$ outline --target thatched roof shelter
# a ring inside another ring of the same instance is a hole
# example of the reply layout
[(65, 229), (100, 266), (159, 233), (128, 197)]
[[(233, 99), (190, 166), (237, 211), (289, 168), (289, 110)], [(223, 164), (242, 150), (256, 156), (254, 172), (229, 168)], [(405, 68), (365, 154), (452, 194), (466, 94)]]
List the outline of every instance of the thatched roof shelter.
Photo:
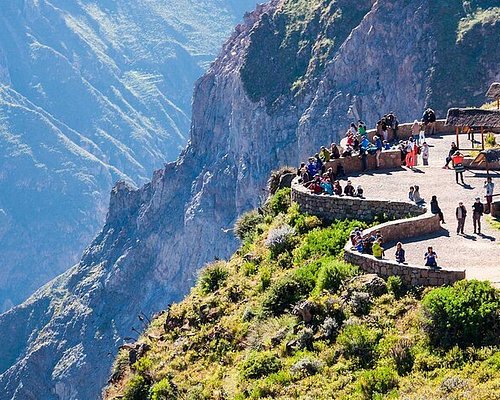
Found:
[(475, 108), (453, 108), (448, 111), (446, 122), (446, 125), (458, 127), (483, 128), (500, 128), (500, 111), (494, 110), (487, 110)]
[(477, 157), (473, 160), (472, 164), (477, 164), (479, 165), (485, 163), (487, 168), (487, 170), (489, 170), (491, 166), (496, 164), (497, 166), (500, 162), (500, 149), (487, 149), (489, 150), (484, 150), (479, 153)]
[(500, 82), (496, 82), (492, 83), (486, 95), (488, 96), (486, 97), (492, 98), (496, 100), (499, 100), (500, 98)]

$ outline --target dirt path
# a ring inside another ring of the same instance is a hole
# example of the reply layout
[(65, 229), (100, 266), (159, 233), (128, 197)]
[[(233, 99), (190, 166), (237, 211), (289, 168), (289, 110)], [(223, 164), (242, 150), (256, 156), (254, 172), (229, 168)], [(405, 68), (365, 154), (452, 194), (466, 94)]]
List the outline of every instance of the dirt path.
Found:
[[(439, 264), (444, 267), (464, 268), (468, 279), (478, 278), (491, 281), (500, 286), (500, 231), (494, 229), (487, 223), (486, 218), (482, 217), (482, 235), (473, 235), (472, 208), (475, 197), (481, 197), (481, 201), (485, 203), (483, 185), (486, 175), (486, 171), (466, 171), (464, 175), (465, 185), (456, 184), (454, 171), (442, 168), (451, 143), (454, 139), (454, 135), (428, 137), (427, 142), (430, 146), (430, 166), (422, 166), (421, 158), (414, 172), (405, 168), (394, 171), (384, 171), (352, 177), (353, 186), (362, 185), (368, 198), (374, 198), (394, 200), (408, 200), (408, 190), (410, 186), (419, 185), (422, 198), (429, 202), (432, 195), (436, 195), (444, 215), (446, 224), (442, 225), (442, 230), (432, 235), (419, 237), (409, 241), (403, 242), (409, 264), (424, 265), (423, 256), (428, 246), (432, 246), (437, 253)], [(463, 202), (468, 212), (465, 227), (465, 235), (456, 235), (455, 210), (459, 201)], [(496, 194), (500, 189), (500, 175), (498, 171), (492, 173)], [(394, 258), (394, 244), (389, 244), (385, 254), (389, 258)]]

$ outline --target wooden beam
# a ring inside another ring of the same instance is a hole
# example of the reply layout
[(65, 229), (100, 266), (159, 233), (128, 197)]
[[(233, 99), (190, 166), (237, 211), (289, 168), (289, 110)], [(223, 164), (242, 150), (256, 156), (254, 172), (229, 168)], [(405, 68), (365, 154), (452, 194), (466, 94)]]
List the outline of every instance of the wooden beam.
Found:
[(459, 129), (460, 128), (456, 127), (456, 144), (458, 149), (460, 149), (459, 142)]
[(481, 139), (482, 149), (484, 152), (485, 148), (484, 135), (484, 129), (482, 125), (481, 127)]

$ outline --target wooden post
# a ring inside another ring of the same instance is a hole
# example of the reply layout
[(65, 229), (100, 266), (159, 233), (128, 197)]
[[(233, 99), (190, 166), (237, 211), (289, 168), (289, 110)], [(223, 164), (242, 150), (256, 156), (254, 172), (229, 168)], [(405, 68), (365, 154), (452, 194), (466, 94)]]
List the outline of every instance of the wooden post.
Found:
[(459, 142), (459, 129), (460, 128), (456, 127), (456, 144), (458, 149), (460, 149)]
[(482, 148), (483, 152), (485, 150), (484, 135), (484, 129), (482, 125), (481, 127), (481, 136)]

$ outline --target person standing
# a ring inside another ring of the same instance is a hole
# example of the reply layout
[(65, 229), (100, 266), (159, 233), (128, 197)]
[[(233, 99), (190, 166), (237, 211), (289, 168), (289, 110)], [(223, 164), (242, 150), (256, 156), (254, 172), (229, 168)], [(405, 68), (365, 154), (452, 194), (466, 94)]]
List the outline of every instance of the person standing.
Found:
[(436, 252), (433, 251), (433, 247), (428, 247), (427, 252), (424, 254), (425, 266), (433, 267), (437, 267), (437, 257), (438, 259)]
[[(475, 202), (472, 207), (473, 211), (473, 218), (474, 234), (476, 234), (480, 235), (481, 233), (481, 218), (484, 212), (484, 207), (480, 200), (480, 197), (477, 197)], [(476, 224), (477, 226), (477, 231), (476, 228)]]
[(463, 206), (463, 202), (459, 202), (459, 204), (457, 208), (456, 209), (456, 216), (458, 225), (457, 226), (457, 234), (464, 234), (465, 218), (466, 220), (467, 211), (464, 205)]
[(418, 143), (420, 135), (421, 126), (418, 120), (414, 120), (414, 122), (411, 128), (412, 134), (412, 136), (415, 142)]
[(421, 153), (424, 167), (429, 165), (428, 161), (429, 157), (429, 148), (428, 144), (424, 141), (421, 148)]
[(396, 262), (400, 263), (404, 263), (405, 261), (405, 251), (402, 246), (402, 243), (398, 241), (395, 254)]
[(381, 139), (377, 136), (375, 135), (373, 139), (375, 148), (376, 148), (375, 156), (376, 158), (376, 167), (377, 169), (380, 168), (380, 156), (382, 152), (383, 145)]
[(465, 171), (464, 160), (464, 156), (458, 151), (452, 156), (453, 167), (455, 171), (456, 178), (456, 182), (458, 185), (459, 181), (459, 177), (460, 175), (462, 185), (465, 185), (463, 177), (463, 172)]
[(486, 211), (487, 213), (491, 213), (491, 207), (494, 189), (494, 183), (492, 182), (492, 178), (488, 176), (486, 182), (484, 183), (484, 187), (486, 191)]

